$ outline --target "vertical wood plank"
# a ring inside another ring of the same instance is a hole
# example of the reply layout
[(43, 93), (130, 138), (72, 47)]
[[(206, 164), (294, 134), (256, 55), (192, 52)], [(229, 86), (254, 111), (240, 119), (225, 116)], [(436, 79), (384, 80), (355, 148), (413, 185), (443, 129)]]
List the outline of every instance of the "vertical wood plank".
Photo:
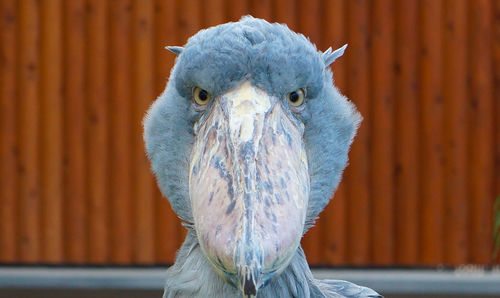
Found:
[(16, 63), (18, 50), (17, 45), (18, 35), (16, 34), (18, 25), (18, 11), (16, 5), (17, 1), (1, 1), (0, 6), (0, 117), (0, 158), (1, 162), (0, 169), (0, 209), (0, 262), (6, 263), (18, 261), (18, 247), (16, 239), (18, 231), (17, 219), (18, 209), (18, 157), (17, 136), (16, 138), (17, 125), (16, 121), (17, 101), (16, 79), (18, 75), (18, 71)]
[(418, 4), (417, 0), (396, 1), (395, 40), (396, 47), (395, 52), (395, 94), (396, 98), (395, 105), (395, 161), (396, 165), (395, 174), (395, 201), (396, 215), (395, 219), (396, 239), (396, 263), (403, 265), (416, 265), (419, 257), (418, 241), (419, 225), (419, 216), (418, 170), (419, 166), (418, 159), (418, 138), (417, 133), (418, 129), (417, 118), (419, 104), (418, 99), (418, 77), (417, 32), (417, 20)]
[(186, 43), (188, 38), (195, 34), (195, 33), (201, 29), (202, 25), (202, 13), (201, 9), (202, 5), (200, 0), (189, 0), (185, 1), (181, 1), (177, 2), (179, 6), (177, 10), (179, 12), (178, 17), (178, 23), (179, 37), (182, 44)]
[(113, 263), (122, 264), (129, 264), (132, 260), (132, 213), (131, 209), (132, 199), (131, 195), (132, 187), (131, 143), (131, 130), (132, 126), (131, 113), (132, 100), (131, 87), (131, 51), (130, 47), (131, 41), (131, 13), (132, 5), (130, 0), (110, 1), (110, 42), (109, 47), (110, 57), (110, 128), (110, 195), (109, 200), (111, 204), (111, 240), (111, 259)]
[(224, 23), (226, 19), (225, 15), (224, 4), (224, 0), (209, 0), (203, 2), (203, 12), (204, 10), (203, 18), (204, 16), (203, 22), (203, 26), (206, 28), (220, 24)]
[[(346, 16), (347, 6), (346, 0), (334, 0), (332, 1), (325, 1), (322, 10), (322, 25), (323, 29), (322, 34), (322, 46), (321, 50), (324, 51), (331, 46), (334, 51), (348, 43), (347, 29), (348, 29)], [(334, 77), (334, 83), (340, 92), (342, 94), (346, 94), (347, 88), (347, 73), (346, 75), (347, 60), (344, 53), (344, 55), (336, 60), (331, 66)], [(345, 51), (351, 51), (349, 45)]]
[(388, 265), (394, 262), (394, 206), (393, 163), (394, 149), (393, 139), (394, 135), (393, 118), (394, 101), (393, 88), (393, 46), (394, 27), (393, 22), (394, 17), (393, 4), (391, 0), (372, 2), (372, 20), (371, 79), (372, 107), (371, 132), (373, 140), (372, 144), (371, 175), (371, 188), (373, 201), (372, 216), (373, 262), (378, 265)]
[(297, 6), (296, 1), (282, 0), (277, 0), (273, 2), (274, 7), (273, 5), (272, 9), (275, 14), (275, 21), (279, 23), (283, 23), (287, 25), (291, 30), (297, 30), (297, 16), (296, 18), (297, 10)]
[(108, 10), (107, 1), (97, 0), (87, 0), (87, 38), (88, 42), (87, 53), (88, 70), (87, 75), (87, 98), (88, 106), (86, 123), (87, 127), (88, 171), (89, 225), (89, 262), (97, 264), (102, 264), (108, 261), (109, 255), (109, 218), (108, 207), (109, 185), (108, 143), (109, 138), (108, 129), (109, 122), (108, 111), (108, 62), (107, 49), (109, 36), (107, 30), (107, 16)]
[(314, 226), (310, 228), (301, 241), (307, 258), (308, 264), (314, 266), (318, 266), (322, 264), (321, 251), (323, 248), (321, 245), (322, 240), (321, 237), (321, 231), (319, 226), (320, 220), (318, 220)]
[(62, 63), (61, 0), (48, 0), (42, 2), (41, 13), (41, 126), (41, 170), (43, 223), (42, 227), (43, 247), (42, 263), (60, 263), (63, 259), (63, 197), (62, 164), (63, 160), (62, 95)]
[(65, 144), (64, 161), (64, 187), (65, 207), (64, 212), (65, 232), (64, 237), (66, 262), (82, 264), (87, 260), (87, 233), (88, 229), (87, 204), (87, 182), (86, 173), (87, 166), (85, 132), (85, 117), (86, 113), (85, 96), (85, 73), (86, 69), (85, 48), (85, 0), (75, 0), (73, 1), (64, 1), (64, 105), (64, 140)]
[[(155, 83), (156, 87), (155, 95), (159, 95), (165, 89), (168, 77), (173, 66), (176, 55), (165, 50), (164, 47), (168, 45), (177, 45), (183, 43), (178, 40), (176, 12), (177, 5), (175, 0), (157, 0), (155, 8), (155, 63), (156, 67), (155, 72)], [(155, 186), (156, 190), (156, 208), (156, 262), (165, 264), (174, 262), (176, 250), (180, 247), (178, 244), (179, 232), (182, 228), (179, 223), (180, 222), (171, 208), (166, 198), (163, 197), (159, 191), (157, 186)]]
[(420, 180), (421, 198), (422, 204), (421, 213), (421, 241), (420, 245), (421, 255), (421, 262), (427, 265), (436, 264), (443, 260), (443, 183), (442, 117), (443, 113), (441, 88), (442, 80), (441, 64), (442, 60), (441, 50), (442, 40), (441, 28), (442, 12), (442, 0), (432, 1), (425, 0), (420, 2), (420, 20), (421, 24), (420, 39), (421, 44), (420, 53), (420, 77), (421, 81), (420, 90), (421, 109), (420, 118), (420, 147), (421, 151), (420, 160), (421, 165)]
[(269, 22), (273, 21), (272, 2), (271, 0), (251, 0), (250, 5), (251, 5), (250, 9), (252, 16), (256, 17), (257, 18), (261, 18), (266, 20)]
[(299, 31), (310, 39), (311, 42), (319, 46), (321, 41), (321, 27), (319, 22), (321, 15), (321, 10), (320, 1), (318, 0), (306, 1), (308, 0), (299, 0), (297, 4), (300, 14), (297, 19), (297, 23)]
[(492, 235), (492, 205), (495, 198), (493, 191), (493, 131), (493, 103), (492, 90), (491, 29), (491, 2), (482, 0), (469, 2), (469, 15), (470, 19), (469, 34), (469, 68), (470, 81), (469, 112), (470, 128), (469, 135), (470, 145), (469, 165), (470, 197), (472, 198), (471, 207), (472, 212), (470, 245), (471, 249), (471, 259), (472, 263), (487, 264), (491, 262)]
[(166, 46), (175, 46), (180, 45), (184, 42), (179, 40), (179, 36), (177, 28), (177, 12), (178, 5), (175, 0), (156, 0), (154, 16), (155, 22), (155, 41), (154, 48), (156, 65), (155, 74), (155, 95), (160, 95), (164, 90), (170, 75), (171, 69), (174, 65), (176, 55), (165, 49)]
[[(320, 223), (323, 255), (322, 258), (323, 263), (331, 265), (342, 265), (346, 263), (346, 243), (347, 239), (346, 234), (346, 222), (347, 218), (346, 213), (347, 210), (346, 193), (347, 178), (345, 174), (331, 201), (320, 218)], [(331, 46), (334, 49), (338, 48), (346, 43), (346, 33), (345, 18), (346, 4), (344, 0), (335, 0), (333, 1), (324, 1), (322, 9), (322, 21), (321, 25), (323, 29), (322, 38), (322, 51)], [(333, 63), (334, 83), (341, 93), (346, 90), (345, 57), (341, 57)], [(349, 47), (347, 51), (351, 51)]]
[(227, 9), (227, 13), (230, 21), (238, 21), (241, 17), (250, 13), (250, 9), (249, 5), (248, 0), (243, 0), (239, 1), (231, 1), (226, 3)]
[(347, 10), (347, 32), (350, 51), (346, 51), (347, 73), (347, 95), (353, 101), (364, 118), (350, 152), (350, 158), (353, 162), (346, 170), (348, 180), (347, 190), (349, 199), (347, 208), (348, 216), (348, 235), (357, 235), (353, 237), (348, 237), (348, 250), (347, 259), (350, 264), (367, 264), (370, 260), (369, 246), (370, 242), (370, 215), (371, 205), (368, 187), (369, 177), (369, 129), (370, 117), (369, 112), (370, 108), (369, 97), (369, 38), (368, 33), (369, 27), (369, 1), (348, 1)]
[(330, 266), (335, 265), (346, 265), (346, 248), (347, 236), (346, 231), (347, 227), (346, 223), (347, 219), (346, 213), (347, 209), (346, 194), (346, 185), (347, 181), (345, 181), (340, 183), (331, 201), (327, 206), (319, 219), (320, 237), (319, 244), (321, 252), (321, 264)]
[[(493, 92), (493, 98), (500, 99), (500, 21), (493, 21), (493, 35), (492, 45), (493, 57), (493, 72), (494, 80), (493, 84), (494, 88)], [(500, 101), (496, 99), (495, 104), (495, 134), (494, 139), (496, 140), (495, 151), (495, 167), (494, 172), (496, 173), (495, 178), (495, 192), (494, 190), (496, 196), (500, 195)], [(500, 1), (492, 0), (493, 11), (493, 20), (500, 20)], [(500, 253), (496, 259), (496, 263), (499, 264), (500, 262)]]
[(155, 239), (154, 224), (154, 194), (152, 174), (150, 172), (149, 162), (146, 157), (144, 149), (142, 134), (142, 119), (148, 107), (154, 99), (154, 77), (153, 42), (154, 34), (153, 30), (154, 18), (153, 20), (154, 0), (143, 1), (135, 0), (133, 3), (133, 44), (134, 74), (133, 78), (135, 103), (134, 103), (132, 120), (133, 124), (133, 161), (135, 166), (134, 173), (134, 199), (135, 216), (136, 220), (135, 224), (134, 237), (135, 246), (134, 253), (134, 258), (137, 263), (144, 264), (151, 264), (154, 260)]
[(445, 247), (444, 262), (453, 265), (467, 263), (467, 179), (466, 175), (467, 151), (466, 141), (467, 131), (466, 111), (467, 81), (466, 73), (467, 69), (466, 36), (467, 31), (466, 24), (467, 16), (466, 11), (467, 5), (466, 1), (447, 0), (444, 4), (444, 18), (443, 43), (444, 47), (443, 64), (443, 107), (445, 112), (443, 116), (445, 141), (444, 146), (445, 175), (444, 194), (445, 207), (443, 215), (445, 219)]
[(19, 261), (30, 263), (39, 261), (40, 257), (40, 196), (39, 135), (40, 104), (39, 99), (39, 21), (39, 2), (34, 0), (18, 1), (20, 18), (19, 29), (19, 82), (18, 86), (19, 102), (19, 151), (20, 155), (19, 164), (20, 215), (22, 219), (20, 223), (19, 243), (20, 256)]

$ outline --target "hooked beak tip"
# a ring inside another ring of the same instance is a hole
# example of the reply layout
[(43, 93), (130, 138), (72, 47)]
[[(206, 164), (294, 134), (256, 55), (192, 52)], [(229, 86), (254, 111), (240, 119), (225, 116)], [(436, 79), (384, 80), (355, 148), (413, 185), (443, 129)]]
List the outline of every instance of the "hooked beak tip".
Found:
[(257, 295), (258, 283), (260, 273), (251, 271), (247, 273), (246, 273), (242, 281), (243, 281), (242, 288), (245, 297), (253, 297)]

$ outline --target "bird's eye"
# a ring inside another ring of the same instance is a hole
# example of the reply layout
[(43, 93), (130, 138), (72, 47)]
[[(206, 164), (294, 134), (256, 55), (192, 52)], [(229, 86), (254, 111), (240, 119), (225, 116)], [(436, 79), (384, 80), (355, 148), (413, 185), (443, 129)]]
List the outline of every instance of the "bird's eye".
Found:
[(211, 95), (205, 90), (198, 87), (195, 87), (193, 91), (193, 97), (195, 102), (199, 105), (204, 105), (208, 104), (211, 98)]
[(301, 88), (287, 94), (287, 99), (290, 105), (295, 106), (293, 107), (298, 107), (302, 105), (304, 101), (305, 94), (304, 90)]

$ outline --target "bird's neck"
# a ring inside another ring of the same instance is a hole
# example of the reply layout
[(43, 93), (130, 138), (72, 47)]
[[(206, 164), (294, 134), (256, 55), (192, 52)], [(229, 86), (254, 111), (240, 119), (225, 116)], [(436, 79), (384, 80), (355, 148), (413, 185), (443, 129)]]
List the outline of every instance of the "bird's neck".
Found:
[[(194, 231), (190, 230), (187, 235), (186, 239), (178, 253), (175, 264), (167, 270), (164, 298), (175, 297), (240, 297), (241, 295), (237, 289), (219, 277), (208, 263), (203, 254), (199, 245)], [(317, 287), (313, 281), (313, 277), (301, 247), (299, 247), (296, 254), (288, 266), (281, 275), (274, 279), (266, 286), (259, 291), (258, 298), (273, 297), (311, 297), (322, 296)]]

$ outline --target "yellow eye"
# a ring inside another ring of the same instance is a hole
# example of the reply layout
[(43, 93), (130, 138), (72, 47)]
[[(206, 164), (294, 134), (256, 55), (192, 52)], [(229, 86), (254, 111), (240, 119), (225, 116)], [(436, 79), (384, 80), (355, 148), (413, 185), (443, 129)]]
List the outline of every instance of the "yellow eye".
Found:
[(198, 87), (195, 87), (193, 91), (193, 97), (195, 102), (199, 105), (205, 105), (209, 103), (211, 98), (211, 95), (205, 90)]
[(304, 90), (301, 88), (287, 94), (287, 99), (290, 105), (295, 106), (293, 107), (298, 107), (302, 105), (304, 101), (305, 94)]

